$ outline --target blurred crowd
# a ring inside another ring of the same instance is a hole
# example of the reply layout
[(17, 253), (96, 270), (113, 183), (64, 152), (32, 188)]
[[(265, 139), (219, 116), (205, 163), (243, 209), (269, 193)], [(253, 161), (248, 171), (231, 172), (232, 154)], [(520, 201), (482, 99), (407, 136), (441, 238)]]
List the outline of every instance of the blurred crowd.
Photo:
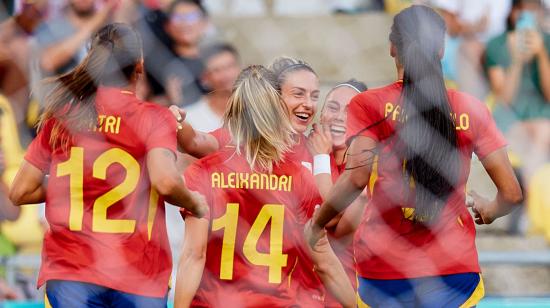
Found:
[[(0, 261), (15, 255), (38, 255), (43, 234), (47, 229), (40, 206), (13, 207), (6, 196), (7, 187), (13, 179), (26, 147), (35, 135), (35, 126), (40, 114), (42, 99), (48, 90), (42, 86), (42, 79), (69, 71), (86, 55), (89, 37), (104, 24), (115, 21), (132, 24), (142, 35), (146, 73), (139, 88), (139, 97), (164, 105), (177, 105), (186, 108), (188, 122), (197, 130), (208, 132), (219, 128), (231, 88), (239, 73), (243, 62), (237, 50), (242, 47), (220, 40), (220, 32), (211, 21), (208, 8), (220, 9), (220, 1), (180, 0), (16, 0), (0, 2), (0, 177), (0, 220)], [(448, 30), (443, 65), (449, 87), (455, 87), (487, 102), (499, 127), (506, 135), (510, 144), (510, 153), (527, 190), (533, 178), (543, 182), (550, 177), (550, 171), (541, 167), (549, 162), (550, 146), (550, 26), (549, 1), (527, 0), (431, 0), (418, 1), (393, 0), (333, 0), (331, 10), (336, 14), (358, 14), (377, 10), (391, 14), (412, 3), (421, 3), (434, 6), (446, 20)], [(22, 271), (21, 285), (11, 287), (0, 281), (0, 299), (33, 299), (38, 293), (26, 291), (34, 286), (33, 272)], [(180, 216), (167, 212), (176, 254), (183, 228)], [(265, 1), (266, 14), (271, 14), (277, 1)], [(513, 224), (510, 232), (519, 232), (517, 224)], [(6, 265), (0, 264), (0, 276)], [(539, 175), (545, 170), (548, 176)]]

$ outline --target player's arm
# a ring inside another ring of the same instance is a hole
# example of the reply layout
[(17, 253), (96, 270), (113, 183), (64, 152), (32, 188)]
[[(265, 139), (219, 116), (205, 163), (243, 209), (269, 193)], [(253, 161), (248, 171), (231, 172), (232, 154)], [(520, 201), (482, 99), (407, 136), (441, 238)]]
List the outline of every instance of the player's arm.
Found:
[(201, 281), (205, 265), (207, 244), (208, 238), (209, 223), (207, 219), (190, 216), (185, 219), (185, 234), (183, 248), (178, 266), (176, 279), (175, 302), (175, 308), (184, 308), (189, 307)]
[(481, 197), (475, 192), (469, 192), (474, 201), (469, 204), (475, 215), (475, 220), (477, 224), (490, 224), (496, 219), (512, 212), (523, 199), (523, 195), (520, 186), (513, 170), (507, 154), (506, 148), (502, 148), (482, 158), (481, 162), (497, 188), (497, 195), (495, 199), (491, 201)]
[(377, 143), (374, 139), (367, 137), (358, 137), (351, 144), (348, 153), (346, 169), (339, 178), (332, 188), (320, 209), (319, 213), (315, 219), (312, 227), (318, 231), (322, 229), (335, 217), (346, 209), (352, 202), (358, 198), (368, 183), (372, 169), (372, 164), (374, 160)]
[[(341, 263), (331, 247), (325, 232), (323, 232), (323, 236), (314, 246), (310, 247), (308, 245), (310, 255), (315, 265), (315, 271), (318, 275), (326, 289), (335, 297), (337, 301), (345, 307), (356, 307), (355, 292)], [(306, 226), (305, 230), (307, 239), (309, 235), (306, 233), (312, 229)], [(311, 219), (307, 224), (312, 224)]]
[(178, 146), (181, 150), (183, 152), (195, 157), (200, 158), (212, 153), (218, 150), (219, 146), (218, 142), (215, 137), (207, 133), (201, 132), (193, 129), (189, 123), (185, 122), (180, 122), (181, 127), (178, 131), (177, 138), (178, 142)]
[(341, 240), (342, 239), (347, 238), (351, 239), (350, 235), (353, 235), (358, 227), (362, 218), (366, 203), (368, 202), (368, 198), (362, 193), (344, 212), (341, 218), (339, 219), (334, 231), (333, 236)]
[(26, 161), (24, 161), (13, 182), (9, 194), (9, 198), (14, 205), (19, 206), (25, 204), (32, 204), (45, 202), (46, 196), (45, 174), (38, 168)]
[(170, 108), (169, 108), (178, 123), (177, 141), (179, 149), (183, 152), (195, 157), (200, 158), (219, 150), (219, 145), (217, 139), (213, 136), (209, 134), (195, 130), (189, 123), (185, 122), (186, 112), (173, 104)]
[(147, 166), (152, 187), (170, 203), (176, 206), (184, 208), (188, 210), (194, 215), (201, 217), (205, 214), (208, 208), (203, 196), (195, 192), (189, 190), (186, 186), (184, 182), (183, 176), (178, 173), (175, 154), (170, 150), (163, 148), (154, 148), (147, 153)]

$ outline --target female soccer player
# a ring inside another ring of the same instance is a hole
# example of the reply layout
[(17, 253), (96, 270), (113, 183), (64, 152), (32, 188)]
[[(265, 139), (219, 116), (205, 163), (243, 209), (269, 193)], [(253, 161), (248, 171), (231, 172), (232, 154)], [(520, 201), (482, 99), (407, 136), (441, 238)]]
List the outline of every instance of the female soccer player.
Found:
[[(53, 79), (54, 88), (47, 98), (38, 136), (29, 147), (24, 163), (15, 179), (10, 196), (16, 205), (46, 201), (46, 217), (51, 230), (45, 235), (38, 287), (46, 283), (46, 298), (53, 307), (165, 307), (171, 264), (170, 253), (165, 225), (164, 200), (187, 209), (199, 216), (207, 210), (204, 198), (186, 188), (175, 166), (176, 128), (169, 111), (153, 104), (142, 102), (134, 94), (138, 77), (143, 71), (141, 40), (136, 32), (125, 24), (111, 24), (104, 27), (93, 37), (89, 54), (74, 70)], [(48, 173), (48, 184), (43, 183)]]
[[(345, 154), (347, 150), (346, 138), (347, 124), (347, 112), (349, 103), (354, 96), (367, 90), (367, 85), (352, 78), (332, 88), (327, 95), (320, 116), (320, 125), (314, 124), (314, 129), (308, 137), (308, 146), (318, 163), (321, 156), (323, 160), (330, 161), (331, 169), (327, 169), (315, 175), (315, 179), (318, 187), (324, 187), (328, 192), (345, 168)], [(353, 252), (352, 237), (359, 223), (367, 200), (365, 196), (361, 194), (345, 212), (340, 214), (326, 226), (331, 246), (343, 265), (352, 285), (356, 286), (356, 273)], [(342, 307), (331, 295), (325, 297), (326, 307)], [(331, 155), (327, 154), (326, 147), (327, 142), (331, 147)]]
[[(289, 160), (295, 160), (303, 165), (311, 171), (312, 169), (313, 157), (308, 151), (304, 134), (311, 123), (316, 110), (319, 96), (319, 80), (314, 70), (306, 62), (288, 57), (279, 57), (273, 61), (269, 68), (273, 71), (276, 76), (278, 85), (281, 90), (281, 96), (286, 106), (290, 121), (295, 133), (296, 142), (289, 154)], [(231, 138), (227, 128), (221, 128), (209, 134), (202, 133), (193, 129), (188, 123), (184, 122), (185, 114), (175, 106), (171, 106), (172, 111), (180, 123), (180, 129), (178, 135), (178, 143), (184, 152), (196, 157), (202, 157), (212, 153), (224, 147), (230, 142)]]
[(488, 223), (512, 211), (513, 205), (523, 197), (507, 156), (504, 140), (485, 106), (474, 98), (462, 93), (445, 89), (440, 62), (443, 52), (445, 26), (441, 17), (430, 8), (423, 6), (412, 6), (395, 16), (390, 36), (391, 54), (395, 60), (400, 81), (379, 89), (369, 90), (355, 97), (350, 104), (348, 112), (348, 135), (353, 137), (348, 154), (346, 171), (339, 178), (307, 233), (310, 243), (315, 243), (318, 234), (332, 218), (349, 205), (363, 190), (369, 181), (374, 154), (379, 154), (378, 177), (371, 198), (354, 239), (355, 256), (357, 261), (359, 304), (374, 307), (473, 307), (484, 294), (475, 244), (475, 230), (473, 220), (467, 211), (465, 188), (472, 152), (477, 155), (498, 189), (497, 198), (490, 202), (474, 194), (472, 206), (477, 224)]
[[(300, 163), (288, 159), (287, 155), (295, 142), (293, 135), (295, 131), (286, 107), (280, 96), (275, 74), (261, 66), (251, 66), (243, 71), (235, 85), (224, 118), (224, 125), (229, 130), (231, 137), (229, 145), (212, 155), (205, 157), (188, 168), (185, 177), (191, 188), (205, 194), (210, 210), (208, 217), (198, 218), (187, 215), (184, 246), (177, 277), (176, 307), (198, 306), (219, 307), (287, 307), (297, 304), (322, 306), (323, 302), (301, 294), (303, 280), (296, 280), (293, 275), (302, 267), (310, 264), (306, 259), (302, 230), (305, 223), (319, 200), (317, 190), (310, 174)], [(353, 291), (338, 260), (326, 241), (323, 247), (315, 247), (313, 254), (322, 279), (333, 292), (349, 306), (355, 305)]]

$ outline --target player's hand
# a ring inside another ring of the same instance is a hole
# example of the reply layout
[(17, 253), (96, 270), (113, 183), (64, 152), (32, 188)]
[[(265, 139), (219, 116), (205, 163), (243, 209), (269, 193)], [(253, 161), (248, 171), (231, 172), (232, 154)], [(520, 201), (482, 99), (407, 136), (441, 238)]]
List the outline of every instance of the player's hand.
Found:
[(178, 130), (182, 129), (182, 124), (184, 121), (186, 117), (186, 111), (183, 109), (175, 105), (171, 105), (169, 108), (169, 109), (174, 117), (178, 123)]
[(474, 219), (476, 224), (480, 225), (487, 224), (491, 224), (497, 217), (495, 213), (496, 201), (491, 201), (481, 196), (477, 193), (475, 191), (471, 191), (468, 195), (467, 200), (467, 205), (471, 210), (474, 215)]
[(320, 124), (314, 123), (312, 131), (308, 137), (307, 142), (307, 146), (310, 153), (313, 156), (320, 154), (329, 154), (332, 152), (333, 144), (332, 136), (330, 132), (330, 125), (326, 124)]
[(326, 230), (316, 225), (311, 218), (306, 224), (304, 230), (304, 236), (307, 242), (310, 253), (313, 257), (316, 253), (320, 254), (324, 252), (328, 249), (330, 249), (330, 245), (328, 241), (327, 234)]
[(315, 251), (323, 247), (324, 243), (322, 238), (326, 238), (326, 229), (322, 228), (316, 224), (314, 222), (318, 214), (319, 207), (321, 206), (317, 205), (314, 210), (313, 216), (306, 224), (304, 230), (304, 236), (308, 244), (309, 248)]
[(330, 230), (331, 228), (335, 228), (338, 224), (343, 216), (343, 212), (341, 213), (340, 213), (328, 222), (325, 228)]

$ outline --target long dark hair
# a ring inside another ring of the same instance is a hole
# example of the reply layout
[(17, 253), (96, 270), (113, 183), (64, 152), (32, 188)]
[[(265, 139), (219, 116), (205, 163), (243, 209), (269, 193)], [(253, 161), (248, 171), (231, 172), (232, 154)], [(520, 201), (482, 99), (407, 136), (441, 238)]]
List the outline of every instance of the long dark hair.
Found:
[[(403, 86), (401, 101), (406, 116), (397, 133), (399, 147), (397, 151), (403, 160), (405, 179), (412, 178), (415, 197), (415, 210), (414, 221), (419, 222), (430, 222), (439, 215), (458, 180), (460, 164), (457, 142), (456, 126), (451, 115), (451, 111), (442, 73), (441, 60), (446, 29), (444, 21), (435, 11), (425, 6), (415, 5), (395, 15), (390, 36), (390, 40), (397, 50), (398, 59), (404, 69)], [(410, 185), (408, 179), (405, 185)]]
[(60, 146), (67, 147), (71, 140), (71, 132), (92, 128), (97, 125), (97, 113), (95, 103), (95, 98), (97, 90), (100, 85), (116, 87), (124, 87), (130, 84), (136, 77), (136, 65), (142, 61), (142, 45), (140, 35), (129, 26), (121, 23), (113, 23), (103, 27), (93, 36), (90, 49), (84, 60), (76, 67), (67, 73), (45, 80), (47, 84), (53, 85), (53, 90), (46, 96), (45, 101), (46, 106), (39, 123), (40, 130), (47, 121), (53, 118), (57, 120), (53, 127), (49, 144), (54, 148)]

